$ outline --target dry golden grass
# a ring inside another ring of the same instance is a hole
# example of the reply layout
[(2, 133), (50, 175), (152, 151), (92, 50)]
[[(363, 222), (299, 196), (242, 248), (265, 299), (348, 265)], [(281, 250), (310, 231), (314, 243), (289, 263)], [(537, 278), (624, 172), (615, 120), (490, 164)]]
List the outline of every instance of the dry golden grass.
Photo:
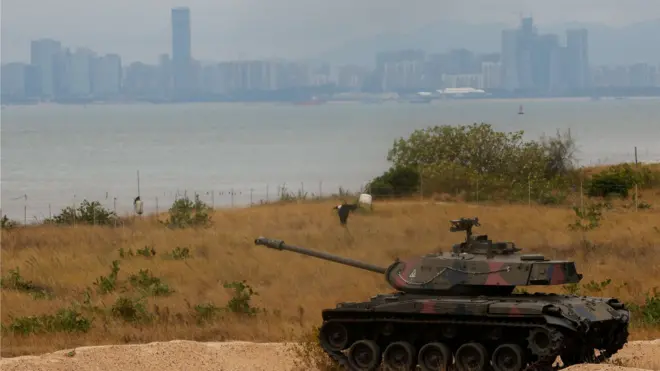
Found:
[[(158, 254), (150, 259), (140, 256), (121, 259), (120, 281), (141, 269), (149, 269), (177, 292), (168, 297), (149, 298), (149, 309), (159, 308), (159, 323), (146, 326), (134, 326), (113, 320), (96, 319), (88, 334), (7, 335), (2, 338), (2, 356), (40, 353), (74, 346), (176, 339), (277, 341), (301, 335), (320, 322), (320, 311), (342, 301), (366, 300), (375, 293), (392, 291), (378, 274), (253, 245), (254, 238), (261, 235), (285, 240), (290, 243), (384, 265), (396, 258), (449, 249), (451, 244), (461, 240), (463, 235), (450, 233), (448, 220), (464, 216), (479, 216), (483, 226), (477, 230), (499, 240), (513, 240), (527, 252), (540, 252), (549, 256), (575, 259), (586, 281), (612, 279), (613, 283), (601, 294), (615, 296), (627, 301), (641, 302), (645, 292), (660, 285), (660, 256), (655, 249), (660, 243), (660, 213), (652, 210), (614, 210), (606, 212), (600, 228), (587, 233), (587, 238), (596, 244), (596, 249), (580, 247), (581, 234), (566, 229), (576, 218), (569, 208), (525, 206), (485, 206), (407, 202), (376, 203), (373, 213), (353, 215), (349, 222), (351, 235), (341, 228), (329, 202), (274, 205), (214, 212), (212, 228), (202, 230), (171, 230), (151, 220), (140, 221), (124, 228), (39, 226), (2, 232), (2, 275), (17, 266), (25, 279), (52, 288), (55, 298), (34, 300), (29, 294), (2, 289), (2, 322), (6, 323), (13, 317), (52, 313), (76, 300), (82, 301), (82, 292), (98, 277), (109, 273), (111, 262), (119, 258), (118, 248), (137, 250), (152, 245)], [(208, 301), (222, 307), (232, 295), (222, 287), (223, 282), (245, 280), (258, 291), (253, 304), (270, 312), (251, 318), (231, 316), (200, 328), (192, 319), (190, 307)], [(177, 247), (190, 247), (193, 257), (182, 261), (162, 259), (162, 255)], [(97, 305), (110, 307), (118, 294), (94, 295), (91, 301)], [(660, 335), (659, 330), (636, 328), (632, 338), (651, 338)]]

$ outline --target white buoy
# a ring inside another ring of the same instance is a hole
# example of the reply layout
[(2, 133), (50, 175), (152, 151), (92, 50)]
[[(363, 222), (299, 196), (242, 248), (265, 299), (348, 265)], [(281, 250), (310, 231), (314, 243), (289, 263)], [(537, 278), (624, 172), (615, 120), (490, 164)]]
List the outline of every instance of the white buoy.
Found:
[(371, 209), (372, 205), (372, 196), (369, 194), (364, 193), (360, 194), (358, 201), (359, 204), (363, 204), (368, 205)]

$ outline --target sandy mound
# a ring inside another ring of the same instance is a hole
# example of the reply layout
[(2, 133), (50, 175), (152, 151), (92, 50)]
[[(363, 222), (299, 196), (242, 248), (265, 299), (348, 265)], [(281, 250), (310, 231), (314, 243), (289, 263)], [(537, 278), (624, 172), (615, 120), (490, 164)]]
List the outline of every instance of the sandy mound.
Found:
[[(75, 353), (67, 350), (39, 356), (29, 356), (1, 359), (0, 368), (4, 371), (82, 371), (86, 370), (105, 371), (145, 371), (149, 370), (172, 371), (186, 371), (190, 370), (203, 371), (290, 371), (294, 366), (285, 343), (257, 343), (241, 342), (201, 343), (189, 341), (171, 341), (137, 345), (98, 346), (76, 348)], [(641, 342), (631, 342), (618, 354), (613, 359), (613, 364), (601, 365), (582, 365), (570, 367), (567, 371), (623, 371), (660, 370), (660, 340)]]
[(76, 348), (74, 356), (69, 354), (70, 350), (57, 352), (40, 356), (27, 356), (1, 359), (0, 368), (4, 371), (81, 371), (85, 370), (104, 371), (148, 371), (152, 370), (167, 371), (248, 371), (288, 371), (292, 369), (293, 363), (288, 356), (286, 343), (257, 343), (239, 342), (201, 343), (190, 341), (173, 341), (134, 345), (97, 346)]

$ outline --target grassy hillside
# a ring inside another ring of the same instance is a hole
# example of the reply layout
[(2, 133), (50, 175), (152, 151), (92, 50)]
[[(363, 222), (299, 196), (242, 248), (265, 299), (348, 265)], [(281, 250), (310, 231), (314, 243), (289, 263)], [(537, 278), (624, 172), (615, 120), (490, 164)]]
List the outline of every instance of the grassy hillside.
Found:
[[(451, 244), (461, 240), (463, 235), (450, 233), (448, 219), (478, 216), (484, 226), (477, 230), (496, 239), (514, 241), (527, 252), (539, 252), (551, 257), (575, 259), (585, 278), (581, 287), (553, 287), (553, 291), (615, 296), (634, 305), (635, 313), (632, 337), (639, 339), (660, 336), (660, 297), (651, 291), (660, 285), (660, 213), (652, 209), (635, 210), (614, 203), (611, 208), (589, 207), (596, 203), (587, 200), (584, 218), (579, 218), (574, 210), (561, 206), (511, 205), (495, 206), (409, 201), (375, 203), (374, 211), (359, 213), (349, 219), (350, 234), (340, 226), (331, 208), (335, 201), (273, 205), (212, 212), (208, 228), (169, 228), (149, 217), (117, 228), (79, 225), (74, 227), (47, 225), (6, 230), (2, 234), (2, 356), (38, 353), (77, 345), (140, 342), (173, 339), (218, 340), (229, 339), (271, 341), (296, 338), (320, 323), (320, 311), (342, 301), (362, 301), (377, 293), (391, 291), (380, 275), (285, 252), (280, 252), (252, 245), (254, 238), (261, 235), (382, 265), (402, 257), (449, 249)], [(591, 216), (593, 228), (585, 232), (567, 227), (580, 219), (585, 226)], [(645, 197), (652, 205), (659, 195), (652, 191)], [(547, 290), (536, 286), (528, 291)]]

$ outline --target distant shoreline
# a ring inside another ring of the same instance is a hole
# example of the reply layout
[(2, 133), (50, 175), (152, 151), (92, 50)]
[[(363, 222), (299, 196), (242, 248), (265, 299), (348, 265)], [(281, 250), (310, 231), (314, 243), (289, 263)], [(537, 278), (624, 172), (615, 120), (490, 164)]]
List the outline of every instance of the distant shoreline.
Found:
[[(334, 105), (343, 104), (362, 104), (366, 105), (383, 104), (410, 104), (421, 105), (434, 104), (440, 102), (474, 101), (495, 102), (516, 102), (520, 103), (535, 102), (571, 102), (604, 101), (631, 100), (639, 101), (642, 100), (660, 100), (660, 96), (632, 96), (628, 97), (602, 97), (598, 99), (594, 99), (590, 97), (530, 97), (510, 98), (496, 97), (490, 98), (486, 97), (470, 98), (447, 98), (433, 99), (428, 103), (414, 103), (401, 100), (392, 100), (372, 101), (366, 102), (359, 99), (345, 99), (329, 100), (316, 105), (321, 105), (330, 104)], [(203, 101), (179, 102), (159, 102), (137, 101), (98, 101), (85, 103), (32, 102), (28, 103), (14, 103), (10, 102), (1, 104), (3, 107), (16, 106), (98, 106), (121, 105), (171, 105), (194, 104), (221, 104), (225, 105), (246, 104), (256, 105), (260, 104), (275, 105), (285, 105), (296, 106), (295, 102), (267, 101), (234, 101), (230, 102), (226, 101), (207, 102)]]

